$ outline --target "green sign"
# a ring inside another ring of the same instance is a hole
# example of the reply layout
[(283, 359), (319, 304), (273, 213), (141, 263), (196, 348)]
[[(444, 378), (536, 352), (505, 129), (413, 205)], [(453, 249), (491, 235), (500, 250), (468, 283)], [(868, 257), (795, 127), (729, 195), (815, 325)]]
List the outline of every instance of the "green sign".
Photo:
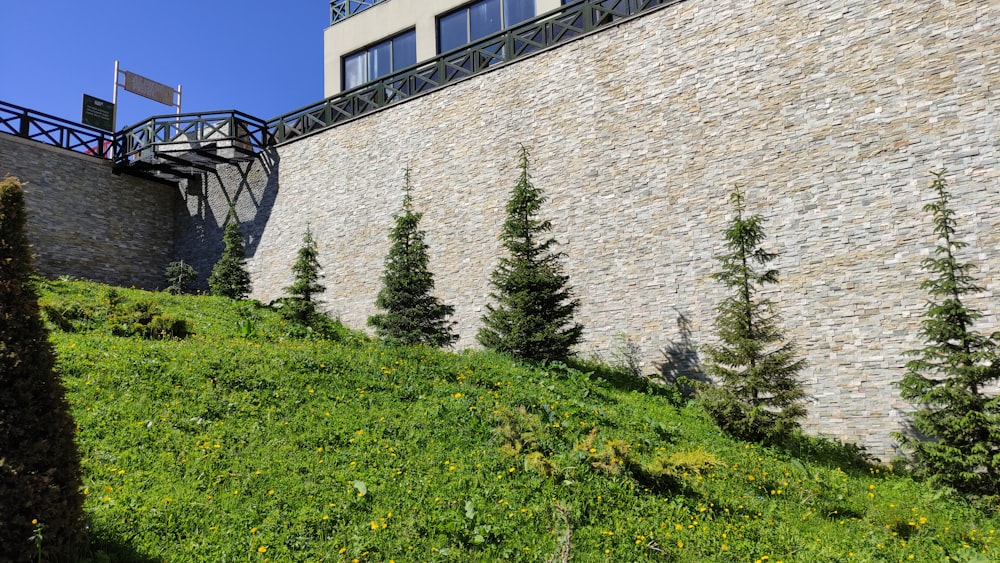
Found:
[(82, 123), (88, 125), (107, 131), (114, 131), (114, 104), (105, 100), (102, 100), (84, 93), (83, 100)]

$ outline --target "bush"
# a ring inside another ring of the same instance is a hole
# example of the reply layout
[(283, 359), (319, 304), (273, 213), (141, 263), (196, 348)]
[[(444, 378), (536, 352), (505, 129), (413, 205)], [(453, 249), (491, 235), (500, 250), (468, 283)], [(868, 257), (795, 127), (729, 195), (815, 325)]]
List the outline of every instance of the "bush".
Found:
[(82, 527), (81, 469), (74, 439), (75, 426), (65, 399), (65, 390), (55, 370), (55, 358), (40, 316), (36, 291), (32, 284), (29, 248), (25, 232), (24, 198), (20, 184), (15, 178), (5, 177), (0, 184), (0, 344), (0, 500), (0, 560), (17, 562), (33, 560), (59, 561), (71, 559), (78, 549)]

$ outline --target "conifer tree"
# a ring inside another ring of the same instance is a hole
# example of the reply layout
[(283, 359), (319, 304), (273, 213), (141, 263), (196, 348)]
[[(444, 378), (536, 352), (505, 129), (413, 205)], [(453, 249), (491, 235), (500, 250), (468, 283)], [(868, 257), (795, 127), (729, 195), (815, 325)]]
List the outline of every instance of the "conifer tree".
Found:
[(322, 277), (320, 265), (318, 259), (318, 247), (312, 235), (311, 228), (307, 225), (302, 245), (298, 251), (296, 260), (292, 267), (293, 279), (293, 284), (285, 288), (292, 298), (286, 301), (286, 306), (290, 309), (289, 313), (292, 318), (306, 324), (311, 322), (316, 313), (316, 296), (326, 291), (326, 287), (318, 282)]
[(712, 276), (734, 292), (718, 306), (715, 322), (720, 344), (704, 347), (707, 356), (706, 371), (719, 380), (721, 387), (707, 390), (704, 395), (705, 408), (720, 427), (731, 435), (753, 441), (779, 441), (793, 431), (806, 413), (803, 403), (805, 394), (795, 375), (805, 366), (804, 360), (795, 359), (794, 343), (785, 340), (771, 300), (758, 296), (762, 285), (778, 283), (778, 271), (767, 266), (777, 256), (760, 247), (764, 239), (763, 218), (759, 215), (745, 216), (745, 198), (738, 186), (729, 196), (736, 215), (724, 233), (728, 253), (716, 257), (722, 269)]
[(190, 265), (181, 260), (169, 263), (166, 269), (165, 274), (168, 285), (166, 291), (171, 294), (183, 294), (189, 292), (190, 286), (198, 278), (198, 272)]
[(455, 309), (451, 306), (443, 304), (432, 294), (434, 287), (433, 275), (428, 269), (427, 247), (424, 241), (425, 233), (418, 228), (423, 214), (413, 211), (410, 175), (408, 168), (404, 174), (404, 193), (402, 213), (395, 218), (395, 226), (389, 235), (392, 245), (385, 261), (383, 285), (376, 298), (376, 307), (385, 312), (369, 317), (368, 324), (374, 327), (378, 337), (392, 344), (412, 345), (417, 344), (427, 344), (440, 347), (452, 344), (458, 337), (452, 331), (453, 323), (448, 321)]
[(239, 222), (234, 209), (231, 207), (228, 221), (223, 234), (224, 249), (219, 261), (215, 264), (208, 280), (209, 286), (212, 294), (238, 300), (246, 299), (251, 289), (251, 283), (250, 276), (246, 269), (245, 245)]
[(546, 197), (530, 182), (528, 149), (522, 145), (519, 154), (520, 175), (507, 206), (507, 218), (502, 228), (500, 239), (510, 256), (501, 258), (491, 277), (493, 290), (490, 295), (497, 305), (488, 305), (477, 339), (484, 347), (531, 360), (556, 360), (566, 358), (582, 336), (583, 326), (572, 321), (580, 302), (573, 297), (560, 263), (563, 254), (552, 251), (557, 241), (545, 235), (552, 229), (551, 221), (536, 218)]
[(55, 370), (55, 356), (39, 314), (38, 297), (32, 284), (30, 254), (25, 232), (24, 198), (20, 183), (13, 177), (5, 177), (0, 182), (0, 561), (71, 560), (78, 549), (82, 522), (81, 468), (74, 438), (75, 426), (70, 414), (63, 385)]
[(1000, 495), (1000, 398), (987, 394), (988, 386), (1000, 380), (1000, 359), (998, 335), (985, 336), (973, 328), (982, 313), (962, 302), (964, 296), (982, 291), (971, 274), (973, 265), (959, 262), (956, 253), (967, 245), (956, 238), (955, 212), (950, 207), (944, 170), (935, 173), (931, 188), (936, 192), (937, 200), (923, 207), (933, 218), (933, 231), (939, 239), (934, 255), (923, 260), (922, 267), (935, 276), (921, 283), (921, 289), (927, 290), (930, 296), (920, 333), (926, 344), (922, 349), (908, 352), (914, 358), (906, 363), (906, 372), (899, 384), (901, 397), (917, 404), (913, 425), (923, 436), (897, 436), (906, 450), (911, 450), (919, 468), (938, 481), (970, 494)]

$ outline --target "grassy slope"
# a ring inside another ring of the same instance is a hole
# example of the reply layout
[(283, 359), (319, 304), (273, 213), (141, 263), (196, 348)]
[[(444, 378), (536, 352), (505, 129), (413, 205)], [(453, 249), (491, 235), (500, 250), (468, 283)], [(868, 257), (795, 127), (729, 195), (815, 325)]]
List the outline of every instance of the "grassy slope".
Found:
[[(999, 520), (888, 469), (854, 462), (839, 447), (803, 438), (792, 451), (763, 448), (729, 440), (718, 432), (695, 404), (675, 407), (661, 394), (628, 388), (613, 378), (566, 368), (532, 369), (488, 353), (448, 353), (419, 348), (388, 348), (356, 335), (342, 343), (286, 338), (288, 330), (274, 314), (211, 297), (175, 297), (121, 289), (127, 299), (154, 299), (163, 310), (192, 320), (195, 334), (184, 340), (148, 341), (110, 336), (103, 327), (53, 334), (79, 433), (93, 543), (87, 558), (97, 561), (474, 561), (877, 561), (1000, 560)], [(609, 448), (612, 441), (623, 440), (636, 464), (681, 451), (713, 454), (726, 464), (702, 475), (690, 471), (676, 483), (639, 481), (620, 469), (623, 457)], [(44, 283), (42, 304), (98, 308), (108, 289), (82, 282)], [(237, 322), (252, 313), (257, 334), (249, 339), (237, 338)]]

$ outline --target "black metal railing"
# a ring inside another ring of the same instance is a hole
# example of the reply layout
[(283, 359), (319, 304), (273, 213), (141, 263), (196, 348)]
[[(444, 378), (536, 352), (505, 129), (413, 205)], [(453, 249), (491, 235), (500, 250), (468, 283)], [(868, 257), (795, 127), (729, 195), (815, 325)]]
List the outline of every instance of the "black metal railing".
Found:
[(424, 92), (430, 91), (481, 72), (492, 66), (518, 59), (538, 50), (546, 48), (654, 8), (678, 3), (683, 0), (579, 0), (473, 43), (351, 89), (312, 105), (295, 110), (268, 121), (267, 126), (275, 142), (281, 143), (365, 114)]
[(0, 132), (63, 148), (80, 153), (101, 158), (109, 158), (114, 135), (113, 133), (0, 101)]
[[(267, 147), (312, 133), (468, 77), (501, 63), (506, 63), (649, 10), (678, 3), (684, 0), (577, 0), (562, 7), (470, 44), (265, 122), (257, 118), (234, 110), (157, 116), (112, 133), (0, 101), (0, 131), (100, 158), (113, 158), (116, 167), (159, 155), (226, 150), (248, 155)], [(385, 0), (335, 1), (330, 3), (355, 13)]]
[(388, 0), (331, 0), (330, 5), (330, 21), (331, 25), (376, 5), (384, 2)]
[(244, 154), (252, 154), (271, 144), (266, 121), (234, 110), (155, 116), (137, 124), (124, 128), (114, 136), (114, 158), (116, 166), (127, 164), (135, 160), (168, 153), (231, 149)]

